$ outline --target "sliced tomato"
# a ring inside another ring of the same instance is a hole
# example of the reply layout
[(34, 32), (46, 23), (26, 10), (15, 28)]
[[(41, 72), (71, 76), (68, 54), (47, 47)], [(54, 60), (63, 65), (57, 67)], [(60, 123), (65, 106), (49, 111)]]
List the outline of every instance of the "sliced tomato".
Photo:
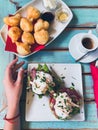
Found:
[(50, 104), (51, 102), (54, 106), (56, 101), (54, 98), (50, 98)]

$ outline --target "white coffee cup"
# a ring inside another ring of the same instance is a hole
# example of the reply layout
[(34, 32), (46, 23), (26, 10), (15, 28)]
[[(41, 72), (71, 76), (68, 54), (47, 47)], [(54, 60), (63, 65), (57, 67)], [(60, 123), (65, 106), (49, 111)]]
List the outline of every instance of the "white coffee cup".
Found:
[(98, 46), (98, 39), (95, 35), (90, 32), (92, 31), (87, 32), (89, 33), (85, 33), (80, 37), (79, 42), (79, 48), (81, 52), (86, 53), (90, 51), (91, 51), (95, 50)]

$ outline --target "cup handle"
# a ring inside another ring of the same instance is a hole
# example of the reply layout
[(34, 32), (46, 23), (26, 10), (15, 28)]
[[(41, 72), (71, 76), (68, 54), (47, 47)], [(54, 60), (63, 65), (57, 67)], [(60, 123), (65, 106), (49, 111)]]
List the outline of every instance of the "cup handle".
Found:
[(92, 34), (92, 30), (90, 30), (89, 29), (88, 34)]

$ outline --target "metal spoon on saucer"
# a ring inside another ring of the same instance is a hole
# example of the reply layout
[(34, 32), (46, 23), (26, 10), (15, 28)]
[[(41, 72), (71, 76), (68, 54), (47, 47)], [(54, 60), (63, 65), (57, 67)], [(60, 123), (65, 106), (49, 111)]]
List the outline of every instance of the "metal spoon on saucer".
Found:
[[(87, 57), (93, 53), (98, 50), (98, 45), (97, 48), (93, 50), (89, 51), (82, 56), (80, 58), (76, 59), (76, 63), (77, 62)], [(96, 32), (98, 35), (98, 23), (96, 26)], [(93, 31), (90, 30), (89, 32), (91, 33)]]
[(80, 57), (81, 58), (76, 59), (76, 63), (77, 62), (85, 58), (90, 55), (90, 54), (96, 52), (94, 51), (98, 50), (98, 46), (95, 50), (87, 52), (87, 53)]

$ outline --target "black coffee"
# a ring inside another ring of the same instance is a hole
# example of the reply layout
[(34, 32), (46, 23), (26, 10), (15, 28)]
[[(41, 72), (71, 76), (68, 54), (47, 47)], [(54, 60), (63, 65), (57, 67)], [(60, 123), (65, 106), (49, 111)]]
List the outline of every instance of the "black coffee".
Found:
[(90, 38), (84, 38), (82, 41), (82, 45), (86, 48), (88, 49), (92, 49), (94, 47), (94, 43), (92, 39)]

